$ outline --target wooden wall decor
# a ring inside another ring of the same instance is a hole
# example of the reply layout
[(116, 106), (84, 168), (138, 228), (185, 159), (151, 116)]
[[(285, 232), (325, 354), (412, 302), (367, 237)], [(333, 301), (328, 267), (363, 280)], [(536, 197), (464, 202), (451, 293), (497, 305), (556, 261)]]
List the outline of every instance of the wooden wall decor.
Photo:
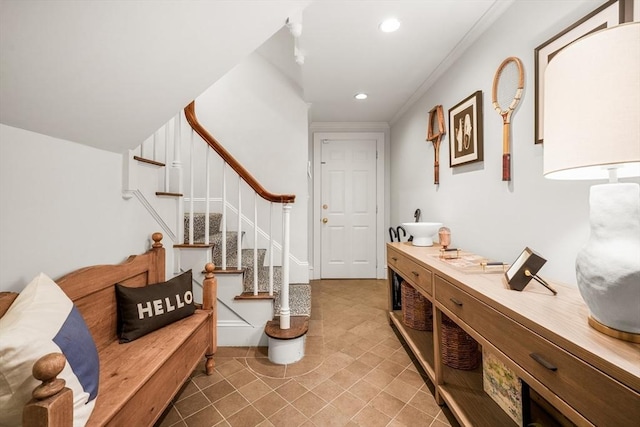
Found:
[(439, 157), (440, 145), (442, 137), (446, 132), (442, 105), (437, 105), (431, 109), (429, 113), (427, 138), (425, 139), (432, 142), (435, 150), (434, 155), (434, 184), (439, 184)]

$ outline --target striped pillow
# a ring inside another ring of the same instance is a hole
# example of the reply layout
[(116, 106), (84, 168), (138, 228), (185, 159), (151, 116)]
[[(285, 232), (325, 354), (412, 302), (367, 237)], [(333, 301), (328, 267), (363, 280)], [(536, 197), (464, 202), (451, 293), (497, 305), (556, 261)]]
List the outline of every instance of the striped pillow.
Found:
[(40, 383), (32, 377), (32, 365), (41, 357), (51, 352), (62, 352), (67, 359), (67, 363), (59, 376), (73, 392), (74, 410), (74, 427), (84, 426), (93, 409), (98, 390), (99, 374), (99, 363), (97, 349), (83, 318), (73, 303), (55, 283), (42, 272), (21, 292), (0, 321), (0, 408), (0, 425), (21, 425), (23, 405), (30, 400), (32, 391)]

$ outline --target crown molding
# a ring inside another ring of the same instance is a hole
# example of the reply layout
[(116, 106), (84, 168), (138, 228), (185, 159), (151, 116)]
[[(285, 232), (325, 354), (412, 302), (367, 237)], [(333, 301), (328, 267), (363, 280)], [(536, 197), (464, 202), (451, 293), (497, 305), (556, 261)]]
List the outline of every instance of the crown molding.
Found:
[(401, 108), (396, 113), (390, 121), (390, 125), (394, 125), (404, 114), (407, 110), (417, 102), (428, 90), (463, 54), (511, 5), (516, 0), (496, 0), (491, 6), (478, 20), (452, 50), (434, 70)]
[(312, 122), (309, 126), (310, 131), (388, 131), (390, 128), (389, 123), (385, 122)]

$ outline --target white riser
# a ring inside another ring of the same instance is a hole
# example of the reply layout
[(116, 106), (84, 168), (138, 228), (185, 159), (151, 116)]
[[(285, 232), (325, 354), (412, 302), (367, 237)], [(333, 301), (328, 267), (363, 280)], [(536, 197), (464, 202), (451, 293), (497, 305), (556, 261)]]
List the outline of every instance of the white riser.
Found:
[(241, 320), (252, 326), (264, 328), (266, 322), (273, 319), (274, 311), (272, 300), (235, 300), (234, 297), (241, 293), (242, 286), (241, 275), (222, 275), (218, 276), (218, 320)]

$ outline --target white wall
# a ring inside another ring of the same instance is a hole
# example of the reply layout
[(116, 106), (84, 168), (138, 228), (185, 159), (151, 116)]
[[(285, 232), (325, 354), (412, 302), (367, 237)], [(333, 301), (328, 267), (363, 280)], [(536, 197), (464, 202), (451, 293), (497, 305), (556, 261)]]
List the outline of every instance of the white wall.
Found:
[[(440, 221), (452, 229), (452, 245), (501, 261), (512, 262), (526, 245), (549, 260), (539, 274), (543, 277), (571, 284), (575, 283), (575, 255), (588, 238), (589, 188), (592, 182), (552, 181), (542, 177), (544, 146), (534, 144), (534, 48), (599, 6), (601, 1), (527, 1), (516, 1), (495, 23), (391, 128), (391, 225), (413, 220), (414, 209), (421, 208), (423, 221)], [(448, 110), (477, 90), (483, 91), (484, 162), (449, 168), (449, 134), (443, 139), (440, 156), (440, 186), (433, 185), (434, 146), (425, 140), (428, 112), (435, 104), (442, 104), (447, 118), (446, 127), (449, 132)], [(517, 56), (523, 61), (525, 70), (525, 90), (522, 101), (512, 118), (512, 181), (508, 183), (501, 181), (502, 139), (502, 118), (491, 108), (491, 87), (494, 74), (501, 61), (508, 56)]]
[(109, 152), (0, 124), (0, 290), (18, 291), (24, 288), (36, 274), (42, 271), (54, 279), (77, 268), (90, 265), (122, 262), (128, 255), (142, 253), (150, 247), (150, 235), (159, 229), (138, 201), (122, 199), (122, 156)]
[[(291, 253), (295, 258), (291, 264), (292, 282), (308, 282), (307, 220), (308, 216), (308, 181), (307, 170), (308, 154), (307, 139), (308, 123), (307, 104), (302, 100), (300, 88), (258, 54), (254, 53), (239, 64), (196, 99), (196, 112), (200, 122), (269, 192), (281, 194), (293, 194), (297, 197), (291, 211)], [(253, 214), (253, 199), (243, 197), (243, 210), (252, 220)], [(259, 213), (261, 228), (268, 232), (269, 226), (262, 221), (267, 220), (267, 214)], [(237, 189), (227, 194), (234, 206)], [(211, 194), (220, 194), (220, 187), (215, 184)], [(274, 226), (275, 231), (280, 229), (280, 223), (278, 218)], [(280, 206), (276, 204), (274, 210), (281, 210)], [(278, 231), (275, 238), (281, 242)]]
[[(0, 290), (21, 290), (41, 270), (55, 279), (77, 268), (94, 264), (122, 262), (130, 254), (142, 253), (150, 247), (150, 234), (161, 229), (137, 199), (124, 200), (122, 196), (122, 155), (0, 124)], [(277, 193), (292, 193), (297, 196), (291, 214), (291, 252), (299, 262), (290, 268), (303, 273), (291, 280), (308, 282), (307, 241), (307, 133), (308, 129), (307, 106), (301, 99), (299, 92), (282, 74), (256, 54), (245, 60), (200, 97), (196, 103), (199, 119), (269, 191)], [(167, 251), (167, 274), (171, 273), (173, 262), (172, 251)], [(245, 206), (252, 215), (252, 205), (245, 201)], [(155, 178), (147, 178), (147, 182), (155, 183)], [(166, 248), (173, 243), (165, 239)]]

